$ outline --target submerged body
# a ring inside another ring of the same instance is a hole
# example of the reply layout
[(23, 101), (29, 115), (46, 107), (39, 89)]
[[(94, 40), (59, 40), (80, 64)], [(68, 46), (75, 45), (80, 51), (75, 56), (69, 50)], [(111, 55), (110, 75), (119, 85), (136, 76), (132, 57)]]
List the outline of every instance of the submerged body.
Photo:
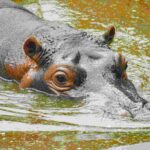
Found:
[[(99, 39), (85, 32), (78, 31), (67, 25), (65, 25), (59, 22), (55, 22), (45, 21), (39, 18), (27, 10), (7, 0), (2, 0), (0, 3), (0, 62), (0, 76), (5, 79), (18, 81), (20, 88), (33, 88), (50, 94), (54, 94), (60, 96), (68, 95), (70, 97), (75, 97), (90, 96), (91, 93), (99, 94), (103, 97), (101, 106), (113, 114), (120, 114), (126, 116), (130, 115), (136, 117), (143, 112), (149, 111), (148, 101), (140, 97), (131, 81), (128, 78), (126, 72), (127, 64), (125, 58), (120, 54), (115, 53), (109, 48), (108, 44), (113, 38), (115, 31), (114, 27), (111, 27), (103, 37)], [(138, 111), (134, 109), (138, 106)]]

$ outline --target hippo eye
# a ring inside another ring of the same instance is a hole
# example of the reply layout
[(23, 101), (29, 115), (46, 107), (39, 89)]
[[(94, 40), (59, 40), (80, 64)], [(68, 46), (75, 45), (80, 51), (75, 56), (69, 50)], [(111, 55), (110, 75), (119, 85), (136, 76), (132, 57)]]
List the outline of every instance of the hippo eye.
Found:
[(73, 68), (70, 67), (66, 65), (52, 65), (52, 67), (51, 65), (45, 73), (44, 76), (45, 83), (46, 82), (50, 89), (54, 91), (54, 90), (60, 92), (68, 91), (69, 90), (73, 87), (74, 87), (76, 77), (76, 73)]
[(61, 74), (61, 71), (58, 75), (58, 72), (55, 76), (55, 80), (58, 84), (62, 84), (62, 85), (66, 84), (67, 80), (67, 77), (65, 73), (64, 75), (63, 71)]

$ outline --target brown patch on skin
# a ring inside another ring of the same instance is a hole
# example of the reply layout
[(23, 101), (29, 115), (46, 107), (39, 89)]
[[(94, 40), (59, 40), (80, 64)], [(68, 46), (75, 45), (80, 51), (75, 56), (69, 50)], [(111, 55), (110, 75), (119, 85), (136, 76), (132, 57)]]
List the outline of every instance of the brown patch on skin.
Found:
[[(6, 72), (9, 77), (18, 81), (21, 81), (20, 86), (21, 88), (25, 88), (29, 87), (32, 82), (32, 80), (33, 80), (31, 75), (31, 71), (37, 71), (39, 67), (38, 66), (35, 61), (32, 60), (28, 57), (26, 57), (25, 62), (21, 64), (16, 65), (10, 64), (5, 64), (5, 68)], [(29, 72), (30, 70), (30, 74)]]
[(30, 87), (30, 86), (33, 81), (32, 77), (27, 73), (28, 74), (25, 74), (21, 80), (20, 84), (19, 85), (20, 88), (25, 88)]
[[(74, 83), (76, 75), (75, 71), (70, 67), (66, 65), (53, 65), (51, 66), (50, 66), (47, 70), (44, 75), (44, 80), (52, 91), (56, 93), (58, 95), (60, 93), (64, 93), (62, 92), (67, 91), (71, 89), (74, 85)], [(63, 82), (61, 82), (61, 79), (65, 81)], [(60, 78), (60, 82), (59, 80)]]
[(127, 62), (125, 58), (121, 53), (119, 56), (119, 67), (120, 67), (122, 71), (122, 75), (121, 78), (127, 80), (128, 78), (126, 71), (127, 67)]
[(23, 77), (21, 80), (20, 84), (19, 85), (20, 88), (26, 88), (30, 87), (31, 83), (32, 85), (33, 79), (33, 75), (37, 73), (35, 72), (37, 72), (39, 68), (37, 67), (33, 68), (31, 68)]
[(125, 71), (122, 75), (122, 78), (125, 80), (129, 79), (128, 78), (128, 76), (126, 72)]
[(23, 47), (23, 48), (25, 55), (26, 55), (25, 60), (22, 64), (5, 64), (5, 68), (6, 72), (10, 78), (14, 79), (18, 81), (20, 81), (20, 88), (25, 88), (30, 87), (31, 83), (32, 83), (33, 79), (32, 75), (38, 71), (39, 67), (38, 63), (41, 57), (40, 58), (41, 49), (41, 45), (40, 41), (39, 41), (35, 38), (37, 37), (31, 36), (24, 42)]

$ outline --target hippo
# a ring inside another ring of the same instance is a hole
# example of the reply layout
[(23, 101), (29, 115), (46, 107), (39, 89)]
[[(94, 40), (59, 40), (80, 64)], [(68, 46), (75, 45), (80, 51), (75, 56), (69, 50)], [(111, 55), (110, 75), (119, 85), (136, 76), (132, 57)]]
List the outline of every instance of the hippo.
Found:
[(112, 26), (100, 37), (92, 35), (87, 32), (75, 29), (72, 27), (61, 22), (44, 20), (38, 17), (28, 10), (8, 0), (1, 0), (0, 3), (0, 75), (2, 79), (14, 81), (19, 84), (20, 89), (32, 88), (50, 95), (55, 95), (58, 97), (81, 98), (90, 96), (91, 93), (99, 94), (103, 96), (99, 101), (103, 103), (101, 108), (107, 108), (107, 111), (112, 111), (117, 110), (116, 112), (124, 116), (130, 115), (134, 118), (138, 114), (149, 113), (149, 102), (140, 96), (132, 82), (128, 78), (126, 71), (127, 67), (127, 62), (124, 56), (113, 51), (111, 49), (109, 45), (113, 40), (115, 33), (115, 28)]

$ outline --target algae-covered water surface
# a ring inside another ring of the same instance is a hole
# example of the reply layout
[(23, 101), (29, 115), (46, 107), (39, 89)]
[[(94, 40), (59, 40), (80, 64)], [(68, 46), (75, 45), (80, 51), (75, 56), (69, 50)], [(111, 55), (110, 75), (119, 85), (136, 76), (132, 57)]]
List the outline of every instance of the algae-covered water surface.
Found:
[[(146, 121), (137, 121), (130, 118), (124, 119), (111, 119), (103, 118), (99, 109), (99, 103), (100, 99), (93, 94), (93, 100), (71, 100), (51, 98), (40, 93), (28, 90), (20, 90), (17, 84), (0, 80), (0, 149), (16, 149), (21, 150), (25, 149), (48, 150), (97, 150), (120, 146), (146, 142), (150, 142), (150, 122)], [(103, 34), (109, 25), (114, 25), (117, 31), (115, 41), (111, 44), (111, 48), (119, 53), (123, 53), (127, 58), (129, 66), (127, 71), (129, 77), (133, 82), (139, 92), (145, 99), (150, 100), (150, 20), (150, 0), (65, 0), (12, 0), (30, 10), (40, 17), (49, 20), (61, 21), (69, 24), (75, 28), (82, 30), (85, 30), (94, 34)]]

